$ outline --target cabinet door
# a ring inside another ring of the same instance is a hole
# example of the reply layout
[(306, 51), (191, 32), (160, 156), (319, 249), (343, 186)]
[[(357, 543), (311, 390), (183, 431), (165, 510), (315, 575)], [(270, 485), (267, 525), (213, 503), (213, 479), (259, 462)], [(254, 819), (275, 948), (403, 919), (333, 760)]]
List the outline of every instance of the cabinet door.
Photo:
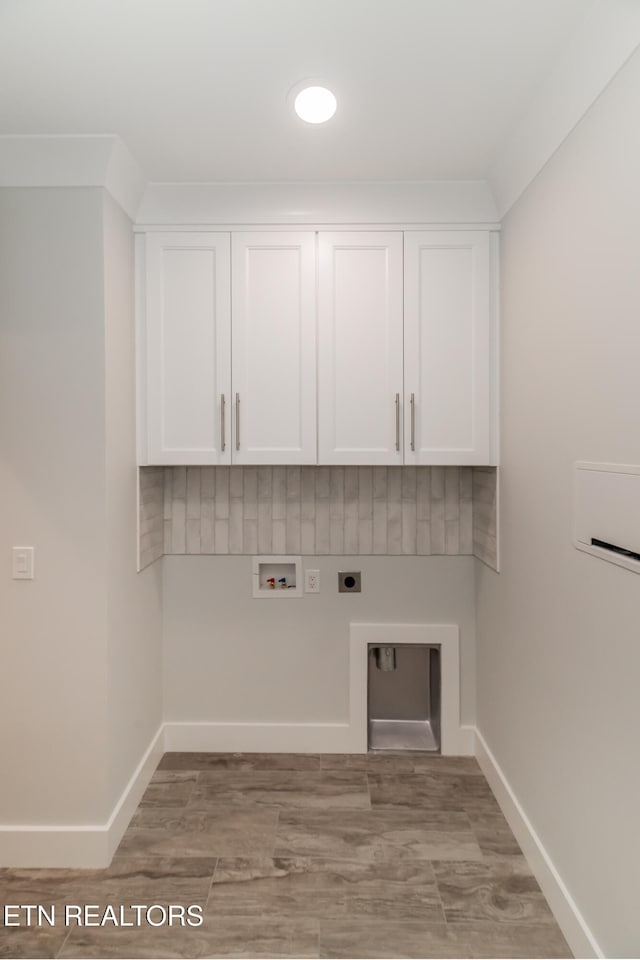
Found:
[[(145, 332), (147, 392), (147, 461), (151, 464), (214, 464), (230, 462), (229, 414), (230, 392), (230, 234), (147, 233), (146, 242), (145, 296)], [(226, 422), (222, 424), (226, 404)]]
[(401, 413), (403, 381), (402, 332), (402, 233), (372, 232), (319, 233), (318, 321), (319, 328), (319, 462), (325, 464), (402, 464), (402, 424)]
[(316, 388), (315, 233), (253, 232), (232, 234), (232, 285), (233, 307), (232, 345), (232, 382), (234, 409), (233, 462), (241, 464), (314, 464), (316, 460)]
[(405, 232), (405, 462), (420, 464), (481, 464), (490, 462), (490, 258), (489, 233), (480, 231)]

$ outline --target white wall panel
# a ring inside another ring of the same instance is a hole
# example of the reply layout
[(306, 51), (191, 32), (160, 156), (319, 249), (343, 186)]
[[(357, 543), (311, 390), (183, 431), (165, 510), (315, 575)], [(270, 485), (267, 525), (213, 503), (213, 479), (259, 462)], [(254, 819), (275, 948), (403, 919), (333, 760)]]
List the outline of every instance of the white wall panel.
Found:
[(638, 378), (640, 294), (637, 255), (640, 149), (637, 103), (640, 98), (640, 55), (634, 55), (509, 213), (502, 234), (501, 563), (499, 576), (478, 563), (478, 727), (577, 909), (567, 935), (577, 955), (634, 956), (638, 951), (637, 895), (640, 840), (637, 825), (640, 767), (637, 762), (640, 701), (638, 697), (640, 593), (634, 573), (573, 548), (574, 462), (639, 464)]

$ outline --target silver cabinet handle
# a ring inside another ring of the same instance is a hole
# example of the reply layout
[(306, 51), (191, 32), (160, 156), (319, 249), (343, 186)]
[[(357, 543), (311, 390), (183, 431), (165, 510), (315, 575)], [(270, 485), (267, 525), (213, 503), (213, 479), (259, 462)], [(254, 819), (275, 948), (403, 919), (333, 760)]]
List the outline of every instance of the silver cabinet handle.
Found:
[(236, 393), (235, 401), (236, 413), (236, 450), (239, 451), (240, 449), (240, 397), (239, 393)]
[(399, 393), (396, 393), (395, 398), (395, 428), (396, 432), (395, 447), (396, 451), (400, 451), (400, 397)]
[(223, 392), (221, 395), (221, 422), (220, 426), (221, 432), (221, 451), (224, 452), (226, 447), (225, 424), (225, 395)]
[(410, 401), (411, 411), (411, 435), (410, 446), (412, 451), (415, 451), (415, 394), (411, 393)]

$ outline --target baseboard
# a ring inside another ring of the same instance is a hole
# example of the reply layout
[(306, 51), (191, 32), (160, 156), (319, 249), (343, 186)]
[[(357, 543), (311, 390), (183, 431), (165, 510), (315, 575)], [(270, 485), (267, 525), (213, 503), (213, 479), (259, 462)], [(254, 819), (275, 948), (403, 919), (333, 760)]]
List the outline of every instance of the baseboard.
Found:
[(166, 722), (164, 728), (164, 747), (166, 751), (203, 752), (345, 753), (353, 752), (351, 730), (349, 723), (320, 723), (316, 724), (205, 722)]
[(97, 869), (107, 867), (164, 751), (164, 731), (161, 725), (123, 791), (109, 819), (105, 824), (72, 826), (42, 825), (0, 825), (0, 866), (19, 868), (92, 868)]
[(540, 839), (480, 731), (475, 729), (476, 757), (523, 852), (574, 955), (581, 958), (597, 957), (605, 957)]
[(19, 868), (100, 868), (108, 866), (110, 860), (107, 828), (103, 825), (72, 826), (26, 825), (4, 825), (0, 826), (0, 867)]
[[(355, 736), (351, 724), (297, 724), (209, 722), (196, 723), (182, 722), (167, 722), (164, 727), (164, 750), (174, 752), (291, 753), (358, 753), (367, 751), (366, 741), (364, 747)], [(460, 726), (459, 731), (457, 755), (475, 756), (475, 728), (471, 726)]]
[(106, 829), (108, 837), (108, 862), (110, 862), (118, 846), (165, 751), (164, 724), (161, 723), (156, 733), (123, 791), (106, 825)]

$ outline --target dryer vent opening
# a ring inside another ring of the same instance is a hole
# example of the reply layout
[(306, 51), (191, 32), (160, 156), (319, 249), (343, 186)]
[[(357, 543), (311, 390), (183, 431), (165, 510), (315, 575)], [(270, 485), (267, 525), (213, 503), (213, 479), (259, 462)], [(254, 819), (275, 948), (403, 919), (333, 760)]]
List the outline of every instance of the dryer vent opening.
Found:
[(440, 705), (441, 681), (440, 646), (408, 644), (391, 646), (369, 646), (368, 667), (368, 744), (370, 750), (414, 750), (440, 752)]

